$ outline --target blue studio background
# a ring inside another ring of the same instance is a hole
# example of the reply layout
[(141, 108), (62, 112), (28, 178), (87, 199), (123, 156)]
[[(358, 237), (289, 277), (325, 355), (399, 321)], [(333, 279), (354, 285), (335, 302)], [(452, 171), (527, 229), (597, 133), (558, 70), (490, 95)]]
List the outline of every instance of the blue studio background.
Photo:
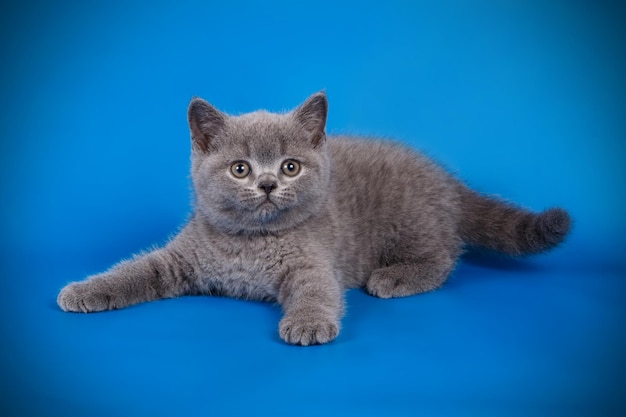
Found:
[[(626, 36), (624, 6), (609, 1), (335, 1), (293, 2), (268, 0), (261, 2), (231, 1), (2, 2), (0, 22), (2, 67), (0, 104), (2, 220), (0, 416), (110, 416), (153, 415), (488, 416), (625, 416), (626, 372), (625, 242)], [(305, 348), (284, 345), (276, 334), (281, 309), (272, 305), (221, 298), (188, 297), (145, 304), (119, 311), (88, 315), (62, 313), (56, 305), (57, 291), (66, 283), (100, 271), (135, 252), (165, 242), (184, 222), (190, 210), (189, 147), (186, 108), (191, 96), (201, 96), (227, 112), (240, 113), (262, 108), (276, 111), (290, 109), (321, 88), (327, 91), (330, 104), (328, 131), (393, 137), (427, 152), (481, 191), (498, 194), (536, 210), (559, 204), (572, 212), (576, 226), (567, 244), (549, 254), (517, 261), (474, 254), (466, 256), (446, 285), (437, 292), (405, 299), (379, 300), (354, 289), (347, 294), (348, 310), (340, 337), (329, 345)]]

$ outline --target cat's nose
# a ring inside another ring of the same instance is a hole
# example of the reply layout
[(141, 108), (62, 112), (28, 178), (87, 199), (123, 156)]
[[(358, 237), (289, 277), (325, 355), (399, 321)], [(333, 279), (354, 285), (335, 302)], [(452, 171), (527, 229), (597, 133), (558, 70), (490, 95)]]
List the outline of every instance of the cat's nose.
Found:
[(264, 190), (266, 194), (268, 194), (269, 195), (277, 186), (275, 182), (267, 181), (259, 184), (259, 188)]

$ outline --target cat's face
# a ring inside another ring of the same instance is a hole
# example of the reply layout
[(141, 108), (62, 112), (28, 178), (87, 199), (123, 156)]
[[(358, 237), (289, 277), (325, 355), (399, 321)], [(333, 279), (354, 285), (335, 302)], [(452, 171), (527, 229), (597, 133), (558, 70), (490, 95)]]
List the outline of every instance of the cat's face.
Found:
[(273, 232), (291, 228), (311, 217), (325, 203), (329, 185), (330, 167), (326, 149), (324, 132), (327, 109), (326, 96), (318, 92), (292, 113), (280, 114), (256, 112), (234, 117), (223, 114), (202, 99), (194, 99), (189, 106), (189, 120), (193, 143), (192, 166), (192, 177), (197, 199), (198, 208), (210, 223), (227, 232)]

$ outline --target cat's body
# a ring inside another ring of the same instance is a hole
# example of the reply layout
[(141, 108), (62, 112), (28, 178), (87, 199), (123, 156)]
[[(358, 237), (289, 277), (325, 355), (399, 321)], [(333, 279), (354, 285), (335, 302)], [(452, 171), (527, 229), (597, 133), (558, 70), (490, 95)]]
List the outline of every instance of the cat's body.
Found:
[(474, 192), (426, 158), (408, 148), (388, 142), (340, 137), (326, 139), (324, 132), (327, 108), (325, 95), (316, 94), (292, 113), (278, 115), (261, 111), (237, 117), (226, 116), (198, 98), (193, 100), (188, 111), (193, 142), (192, 175), (197, 201), (195, 214), (181, 232), (163, 248), (124, 262), (106, 272), (65, 287), (57, 299), (63, 310), (90, 312), (123, 307), (140, 302), (189, 294), (216, 294), (281, 303), (285, 314), (280, 324), (280, 336), (289, 343), (305, 345), (330, 341), (338, 334), (343, 308), (343, 289), (362, 286), (371, 294), (384, 298), (416, 294), (436, 289), (445, 281), (466, 244), (480, 245), (514, 255), (541, 252), (561, 242), (569, 230), (569, 216), (560, 208), (534, 214)]

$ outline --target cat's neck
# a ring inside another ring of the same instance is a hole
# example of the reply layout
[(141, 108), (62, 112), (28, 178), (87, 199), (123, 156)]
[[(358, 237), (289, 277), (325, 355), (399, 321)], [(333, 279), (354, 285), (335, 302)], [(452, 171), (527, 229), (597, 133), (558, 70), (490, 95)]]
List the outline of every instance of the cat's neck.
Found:
[(252, 225), (236, 224), (219, 224), (211, 220), (210, 216), (204, 213), (197, 207), (191, 220), (209, 234), (220, 235), (225, 238), (242, 237), (240, 238), (261, 237), (280, 237), (295, 231), (300, 231), (308, 225), (315, 227), (315, 224), (320, 222), (320, 219), (329, 216), (325, 203), (317, 213), (304, 218), (295, 218), (292, 216), (287, 220), (256, 224)]

